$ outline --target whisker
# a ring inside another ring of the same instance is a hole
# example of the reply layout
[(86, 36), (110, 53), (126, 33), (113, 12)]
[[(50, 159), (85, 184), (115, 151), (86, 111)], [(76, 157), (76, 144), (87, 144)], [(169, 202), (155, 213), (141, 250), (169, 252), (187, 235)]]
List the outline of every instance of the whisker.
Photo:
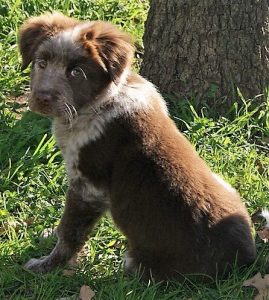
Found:
[(70, 117), (71, 119), (72, 117), (72, 113), (71, 109), (67, 103), (64, 103), (68, 113)]
[(66, 114), (66, 116), (68, 120), (70, 127), (71, 129), (72, 125), (73, 117), (72, 112), (68, 104), (67, 103), (63, 103), (65, 104), (65, 108), (64, 111)]
[(68, 120), (68, 122), (71, 126), (72, 124), (72, 116), (70, 115), (70, 111), (67, 109), (65, 109), (66, 116)]
[(78, 116), (77, 110), (76, 109), (73, 105), (69, 104), (68, 105), (73, 111), (73, 115), (72, 113), (73, 119), (76, 119)]
[(69, 130), (72, 126), (72, 122), (71, 122), (69, 113), (67, 109), (65, 107), (61, 112), (64, 117), (64, 118), (69, 125)]
[(82, 73), (85, 79), (88, 80), (86, 75), (83, 69), (79, 67), (78, 68)]

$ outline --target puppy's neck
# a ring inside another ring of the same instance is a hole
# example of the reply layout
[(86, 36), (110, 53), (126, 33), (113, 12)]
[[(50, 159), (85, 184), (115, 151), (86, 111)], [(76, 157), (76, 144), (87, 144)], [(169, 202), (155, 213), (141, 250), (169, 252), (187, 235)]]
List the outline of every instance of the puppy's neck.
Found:
[(121, 75), (117, 80), (111, 82), (96, 98), (96, 103), (97, 108), (103, 105), (104, 104), (112, 101), (114, 97), (116, 97), (120, 92), (125, 84), (126, 84), (128, 76), (130, 76), (131, 73), (129, 68), (126, 68)]

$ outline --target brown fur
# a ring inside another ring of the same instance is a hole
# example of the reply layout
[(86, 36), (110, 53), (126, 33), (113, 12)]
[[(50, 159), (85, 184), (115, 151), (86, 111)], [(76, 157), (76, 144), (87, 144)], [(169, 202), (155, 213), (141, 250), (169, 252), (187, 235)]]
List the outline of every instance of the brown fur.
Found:
[(95, 58), (104, 68), (110, 75), (110, 80), (116, 81), (119, 77), (125, 68), (129, 66), (131, 62), (133, 52), (133, 48), (131, 44), (131, 38), (126, 34), (119, 31), (112, 25), (101, 21), (96, 22), (88, 28), (85, 28), (81, 33), (80, 41), (89, 52), (90, 56)]
[(185, 137), (180, 134), (172, 121), (167, 117), (162, 117), (159, 111), (152, 110), (150, 115), (136, 115), (128, 120), (121, 119), (110, 125), (104, 137), (96, 142), (81, 149), (79, 168), (88, 179), (96, 185), (111, 186), (111, 214), (115, 222), (128, 239), (129, 243), (129, 251), (134, 258), (136, 267), (141, 265), (146, 268), (144, 276), (149, 276), (149, 268), (156, 279), (176, 278), (183, 274), (199, 273), (215, 276), (217, 270), (221, 274), (232, 265), (236, 257), (238, 265), (244, 265), (250, 263), (255, 257), (254, 245), (250, 232), (250, 221), (245, 209), (238, 195), (231, 196), (226, 190), (215, 181), (210, 170), (194, 150)]
[[(44, 114), (50, 107), (50, 114), (54, 119), (54, 131), (65, 160), (69, 177), (69, 188), (65, 211), (58, 229), (59, 240), (55, 248), (49, 256), (43, 259), (32, 259), (26, 264), (27, 268), (37, 272), (46, 272), (66, 262), (81, 249), (98, 218), (109, 208), (114, 221), (128, 239), (129, 249), (125, 267), (128, 274), (141, 269), (146, 280), (151, 276), (159, 280), (171, 278), (181, 279), (183, 275), (195, 273), (213, 276), (225, 273), (236, 261), (239, 266), (251, 263), (255, 258), (255, 247), (251, 234), (249, 216), (238, 194), (230, 188), (220, 183), (186, 138), (180, 133), (165, 111), (163, 100), (154, 87), (139, 75), (129, 74), (124, 80), (124, 71), (128, 69), (131, 62), (132, 48), (127, 37), (110, 24), (102, 22), (94, 22), (82, 27), (77, 37), (75, 50), (71, 58), (56, 56), (53, 61), (48, 59), (46, 67), (40, 71), (34, 64), (32, 76), (32, 102), (36, 104), (36, 111)], [(23, 59), (27, 64), (33, 55), (29, 56), (25, 53), (33, 34), (39, 43), (33, 49), (39, 56), (54, 47), (53, 38), (50, 43), (43, 42), (44, 24), (53, 23), (53, 28), (59, 28), (63, 31), (69, 26), (73, 27), (78, 23), (72, 19), (49, 19), (42, 17), (30, 20), (22, 27), (20, 40)], [(69, 69), (69, 63), (73, 56), (79, 56), (84, 62), (86, 78), (70, 79), (66, 73)], [(77, 118), (68, 119), (62, 109), (63, 99), (76, 110)], [(46, 71), (64, 69), (55, 78), (45, 77)], [(48, 87), (45, 96), (40, 91), (45, 83)]]
[(58, 13), (48, 14), (37, 17), (30, 18), (28, 21), (26, 21), (20, 29), (19, 37), (19, 41), (20, 51), (22, 55), (23, 60), (22, 65), (22, 69), (25, 69), (30, 63), (33, 60), (34, 54), (38, 47), (44, 40), (49, 38), (53, 36), (59, 32), (64, 30), (75, 26), (79, 22), (74, 19), (68, 18)]

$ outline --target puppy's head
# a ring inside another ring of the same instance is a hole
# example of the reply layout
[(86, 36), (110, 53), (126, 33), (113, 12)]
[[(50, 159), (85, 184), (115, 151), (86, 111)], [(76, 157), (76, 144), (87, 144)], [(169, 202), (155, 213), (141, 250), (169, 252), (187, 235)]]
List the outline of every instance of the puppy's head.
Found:
[(78, 111), (83, 107), (88, 105), (92, 105), (98, 95), (112, 83), (117, 84), (124, 70), (130, 67), (133, 54), (133, 48), (131, 44), (129, 36), (118, 30), (114, 25), (104, 22), (99, 21), (93, 22), (81, 22), (71, 18), (66, 17), (58, 13), (53, 13), (31, 18), (22, 25), (19, 35), (19, 46), (22, 57), (22, 68), (25, 69), (32, 61), (31, 80), (31, 95), (29, 103), (30, 109), (41, 114), (53, 117), (60, 117), (68, 120)]

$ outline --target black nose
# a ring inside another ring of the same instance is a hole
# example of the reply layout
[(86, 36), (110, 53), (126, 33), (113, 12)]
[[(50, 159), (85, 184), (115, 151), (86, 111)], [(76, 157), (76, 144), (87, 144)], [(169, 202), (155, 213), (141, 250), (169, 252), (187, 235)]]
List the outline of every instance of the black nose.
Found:
[(50, 105), (51, 102), (52, 104), (52, 102), (56, 97), (55, 93), (51, 91), (39, 90), (41, 91), (36, 91), (35, 95), (36, 101), (43, 105)]

